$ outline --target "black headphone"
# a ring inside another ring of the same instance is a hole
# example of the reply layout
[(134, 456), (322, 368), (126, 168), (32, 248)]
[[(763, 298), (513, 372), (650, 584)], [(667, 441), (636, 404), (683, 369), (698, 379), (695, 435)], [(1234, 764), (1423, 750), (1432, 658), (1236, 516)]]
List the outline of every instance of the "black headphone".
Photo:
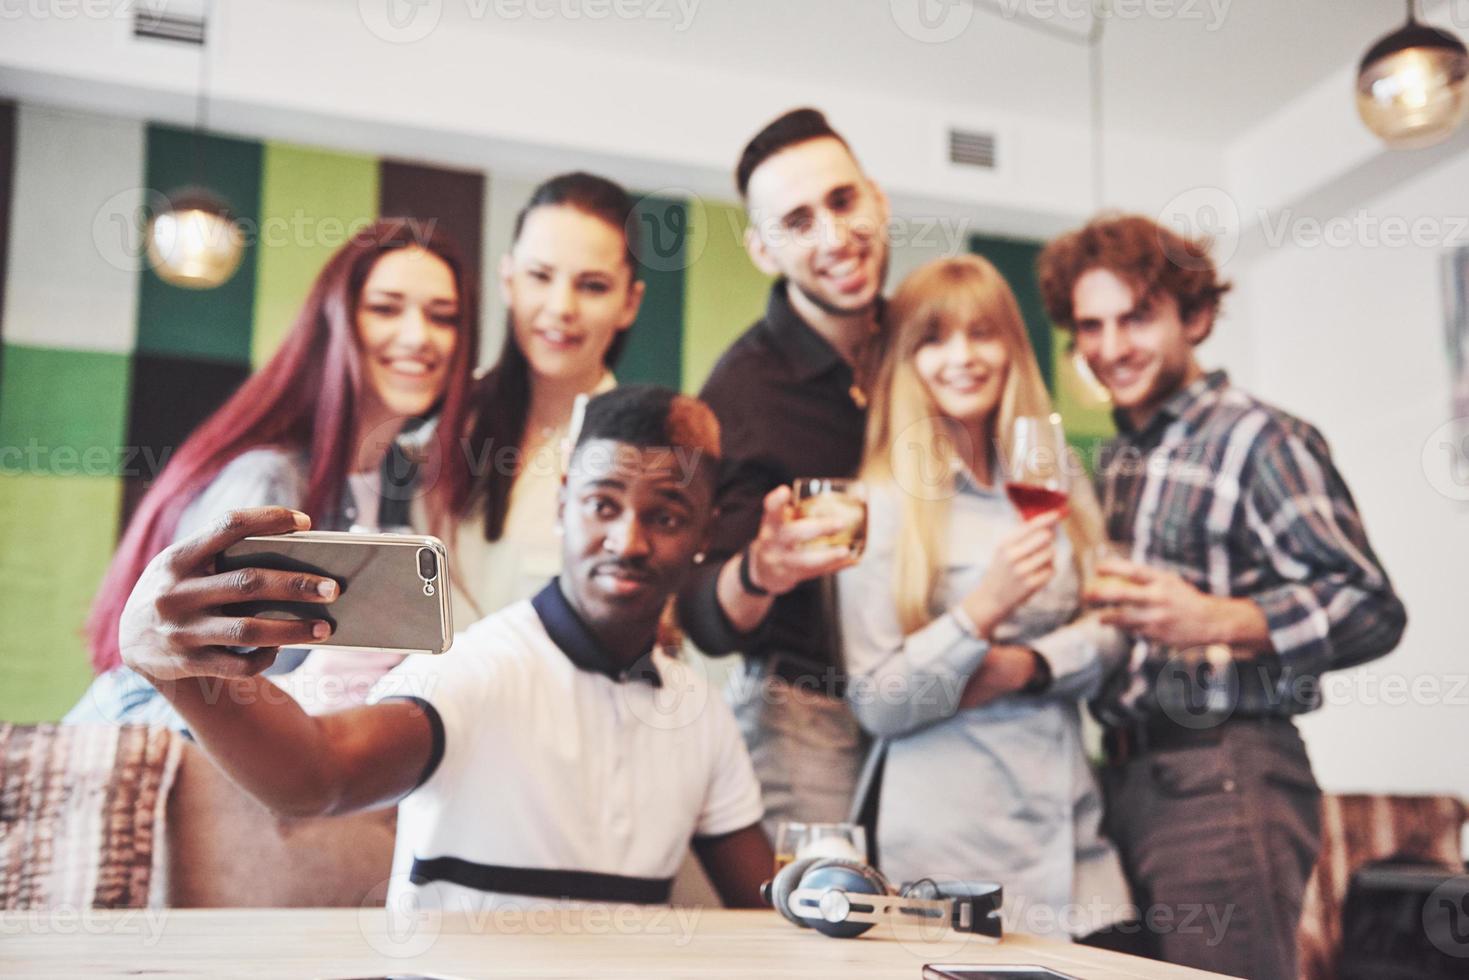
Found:
[(925, 878), (896, 890), (879, 870), (858, 862), (839, 858), (803, 858), (786, 866), (761, 887), (762, 898), (790, 922), (835, 938), (854, 938), (868, 931), (873, 925), (896, 916), (943, 923), (953, 929), (999, 940), (1002, 936), (1001, 909), (1003, 894), (1001, 884), (990, 882), (956, 882), (942, 885)]

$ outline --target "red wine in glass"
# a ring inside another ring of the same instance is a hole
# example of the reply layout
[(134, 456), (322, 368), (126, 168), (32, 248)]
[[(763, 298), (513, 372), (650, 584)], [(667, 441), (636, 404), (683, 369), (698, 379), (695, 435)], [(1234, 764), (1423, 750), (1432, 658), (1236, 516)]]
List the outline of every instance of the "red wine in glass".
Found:
[(1065, 507), (1069, 499), (1070, 477), (1068, 452), (1060, 416), (1053, 413), (1048, 416), (1019, 416), (1014, 421), (1010, 458), (1007, 467), (1006, 493), (1023, 518), (1027, 520)]
[(1022, 519), (1027, 520), (1061, 508), (1067, 504), (1068, 498), (1064, 492), (1040, 485), (1015, 482), (1006, 482), (1005, 487), (1007, 495), (1021, 515)]

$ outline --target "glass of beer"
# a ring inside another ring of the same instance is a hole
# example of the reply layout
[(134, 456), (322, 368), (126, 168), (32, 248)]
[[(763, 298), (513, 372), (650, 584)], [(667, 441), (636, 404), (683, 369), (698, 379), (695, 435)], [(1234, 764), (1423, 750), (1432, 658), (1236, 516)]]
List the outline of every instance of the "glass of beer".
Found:
[(816, 538), (807, 543), (808, 548), (845, 547), (853, 558), (860, 557), (865, 546), (867, 523), (867, 495), (865, 485), (855, 480), (831, 478), (802, 478), (794, 481), (792, 499), (799, 517), (841, 521), (844, 525), (833, 533)]
[(808, 823), (787, 821), (778, 823), (775, 846), (775, 873), (794, 861), (809, 857), (829, 857), (866, 862), (868, 853), (865, 829), (861, 825), (849, 823)]

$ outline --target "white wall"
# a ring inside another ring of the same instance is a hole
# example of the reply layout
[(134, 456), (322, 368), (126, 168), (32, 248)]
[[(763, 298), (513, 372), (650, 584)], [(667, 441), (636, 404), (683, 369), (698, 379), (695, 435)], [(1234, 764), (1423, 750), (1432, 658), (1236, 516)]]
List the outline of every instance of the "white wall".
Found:
[[(1469, 245), (1469, 157), (1461, 156), (1337, 215), (1294, 212), (1281, 241), (1228, 268), (1240, 285), (1222, 329), (1243, 335), (1236, 356), (1223, 358), (1257, 394), (1314, 423), (1324, 432), (1365, 519), (1371, 540), (1408, 607), (1409, 625), (1400, 648), (1389, 657), (1353, 671), (1331, 675), (1328, 706), (1302, 724), (1319, 779), (1328, 791), (1469, 792), (1469, 600), (1469, 504), (1451, 499), (1434, 486), (1446, 486), (1448, 457), (1435, 438), (1425, 466), (1424, 446), (1451, 414), (1439, 264), (1446, 245)], [(1396, 231), (1419, 220), (1418, 243), (1393, 241)], [(1334, 220), (1335, 245), (1318, 236), (1312, 220)]]
[[(1014, 43), (1035, 49), (1040, 85), (1008, 80), (1020, 93), (975, 106), (972, 93), (992, 89), (967, 76), (951, 91), (906, 92), (904, 68), (882, 63), (861, 87), (839, 77), (808, 77), (799, 61), (733, 59), (691, 65), (666, 57), (637, 57), (636, 41), (651, 41), (655, 26), (605, 25), (626, 43), (595, 44), (573, 23), (546, 26), (546, 31), (495, 30), (492, 23), (449, 23), (412, 43), (392, 43), (393, 31), (370, 30), (372, 4), (267, 0), (220, 0), (206, 68), (210, 126), (223, 132), (464, 166), (527, 179), (573, 167), (589, 168), (645, 190), (690, 191), (722, 200), (731, 194), (731, 170), (742, 144), (761, 124), (797, 104), (824, 108), (904, 215), (957, 215), (985, 223), (973, 230), (1017, 236), (1045, 236), (1073, 224), (1093, 208), (1090, 135), (1086, 123), (1007, 106), (1035, 88), (1064, 106), (1086, 104), (1085, 60), (1074, 47), (1021, 30)], [(132, 38), (127, 16), (9, 18), (0, 34), (0, 97), (191, 124), (201, 72), (198, 50)], [(1188, 179), (1220, 158), (1214, 148), (1164, 135), (1131, 138), (1145, 119), (1111, 120), (1112, 204), (1151, 210), (1166, 199), (1171, 180)], [(997, 132), (999, 165), (994, 172), (952, 167), (947, 160), (946, 129), (957, 124)], [(862, 20), (886, 39), (895, 33), (884, 5)], [(721, 25), (712, 7), (693, 29), (709, 35)], [(1018, 31), (1012, 24), (985, 21), (987, 34)], [(944, 46), (927, 57), (958, 56)]]

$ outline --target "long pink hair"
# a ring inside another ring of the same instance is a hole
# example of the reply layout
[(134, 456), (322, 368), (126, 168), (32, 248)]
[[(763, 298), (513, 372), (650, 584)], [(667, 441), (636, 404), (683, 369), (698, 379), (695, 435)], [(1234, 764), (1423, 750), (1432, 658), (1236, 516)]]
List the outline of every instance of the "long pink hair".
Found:
[[(332, 256), (318, 276), (292, 328), (275, 355), (184, 441), (137, 507), (96, 596), (86, 626), (93, 668), (100, 673), (121, 665), (117, 626), (128, 597), (148, 563), (172, 542), (181, 513), (230, 461), (252, 448), (272, 446), (307, 450), (310, 468), (303, 508), (316, 523), (327, 519), (339, 506), (354, 455), (353, 434), (358, 401), (364, 382), (355, 320), (362, 289), (376, 261), (387, 252), (418, 246), (442, 259), (452, 269), (459, 300), (458, 338), (451, 361), (435, 437), (440, 461), (453, 459), (465, 422), (471, 373), (477, 361), (478, 335), (474, 277), (456, 246), (430, 223), (407, 219), (383, 219), (362, 230)], [(453, 498), (457, 469), (451, 468), (427, 496), (430, 513), (438, 519)]]

